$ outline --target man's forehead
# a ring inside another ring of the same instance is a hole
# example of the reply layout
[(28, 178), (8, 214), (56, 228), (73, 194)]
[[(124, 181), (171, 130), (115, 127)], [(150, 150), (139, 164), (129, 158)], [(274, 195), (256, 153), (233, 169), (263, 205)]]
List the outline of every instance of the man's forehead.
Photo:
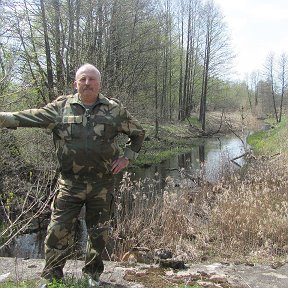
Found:
[(86, 65), (84, 65), (78, 69), (75, 76), (75, 80), (77, 80), (86, 76), (96, 78), (100, 81), (101, 81), (101, 75), (99, 71), (95, 66), (88, 64)]
[(77, 72), (77, 78), (80, 78), (84, 76), (93, 76), (97, 77), (98, 75), (97, 71), (93, 69), (85, 68), (82, 69)]

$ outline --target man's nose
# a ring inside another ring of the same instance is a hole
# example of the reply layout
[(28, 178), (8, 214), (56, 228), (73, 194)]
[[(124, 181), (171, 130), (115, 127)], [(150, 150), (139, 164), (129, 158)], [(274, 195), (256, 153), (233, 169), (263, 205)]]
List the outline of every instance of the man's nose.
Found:
[(90, 84), (91, 80), (90, 78), (85, 78), (85, 84), (88, 85)]

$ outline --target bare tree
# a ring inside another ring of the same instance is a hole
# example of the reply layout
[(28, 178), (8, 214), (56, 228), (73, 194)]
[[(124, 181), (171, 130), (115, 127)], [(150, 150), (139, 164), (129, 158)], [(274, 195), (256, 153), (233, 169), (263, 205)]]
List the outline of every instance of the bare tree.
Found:
[(279, 122), (279, 118), (276, 100), (277, 92), (276, 94), (277, 88), (276, 81), (276, 77), (275, 72), (276, 74), (275, 67), (275, 57), (274, 53), (270, 53), (267, 58), (265, 67), (267, 79), (270, 86), (270, 90), (272, 98), (273, 103), (274, 115), (275, 119), (277, 123)]
[(281, 56), (280, 54), (279, 65), (279, 72), (280, 90), (280, 102), (279, 117), (279, 121), (280, 123), (282, 119), (283, 105), (284, 96), (287, 88), (288, 82), (288, 76), (287, 72), (288, 66), (287, 68), (288, 62), (287, 56), (284, 52)]
[(223, 21), (223, 16), (220, 11), (215, 5), (214, 1), (210, 1), (203, 5), (202, 16), (203, 26), (203, 48), (201, 49), (202, 53), (202, 89), (200, 103), (200, 108), (199, 119), (201, 123), (203, 132), (205, 129), (206, 117), (207, 103), (207, 98), (209, 90), (213, 83), (213, 78), (217, 78), (223, 71), (227, 70), (227, 66), (233, 57), (230, 47), (230, 43), (225, 23)]
[[(193, 102), (197, 92), (196, 87), (199, 82), (200, 60), (199, 56), (200, 44), (200, 37), (202, 32), (200, 28), (201, 22), (201, 2), (196, 0), (197, 1), (182, 1), (181, 3), (179, 15), (181, 15), (179, 21), (179, 46), (181, 53), (180, 63), (179, 100), (179, 108), (178, 119), (183, 120), (190, 116), (192, 110), (194, 105)], [(186, 47), (184, 47), (184, 42), (186, 43)]]
[(53, 79), (52, 58), (50, 46), (50, 41), (48, 33), (47, 23), (46, 12), (44, 1), (45, 0), (40, 0), (41, 14), (42, 23), (43, 27), (44, 38), (45, 48), (46, 60), (47, 78), (47, 82), (46, 80), (48, 90), (49, 100), (50, 101), (54, 99), (53, 84), (54, 80)]

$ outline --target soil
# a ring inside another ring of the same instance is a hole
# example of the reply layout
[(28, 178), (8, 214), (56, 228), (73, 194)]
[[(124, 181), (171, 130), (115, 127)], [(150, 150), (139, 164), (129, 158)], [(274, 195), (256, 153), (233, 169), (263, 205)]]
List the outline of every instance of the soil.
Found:
[[(193, 286), (197, 283), (200, 287), (239, 288), (288, 288), (288, 264), (284, 263), (274, 263), (270, 265), (263, 265), (250, 263), (242, 264), (222, 263), (200, 264), (185, 264), (185, 269), (175, 270), (167, 268), (163, 269), (156, 264), (150, 265), (146, 264), (122, 262), (111, 262), (105, 261), (105, 270), (101, 277), (102, 282), (101, 287), (136, 288), (160, 288), (177, 287), (182, 284)], [(3, 256), (0, 260), (0, 288), (1, 282), (12, 281), (18, 282), (34, 279), (40, 283), (41, 279), (40, 274), (44, 264), (44, 259), (3, 258)], [(81, 277), (81, 268), (83, 265), (83, 261), (69, 260), (64, 268), (65, 277)]]

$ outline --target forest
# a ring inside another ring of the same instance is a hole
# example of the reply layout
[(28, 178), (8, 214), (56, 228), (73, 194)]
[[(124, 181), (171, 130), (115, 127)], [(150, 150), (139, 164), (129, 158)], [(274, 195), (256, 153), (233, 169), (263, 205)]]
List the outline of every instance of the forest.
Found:
[[(18, 109), (43, 105), (60, 95), (73, 92), (73, 83), (75, 71), (81, 64), (88, 62), (96, 65), (102, 74), (103, 93), (120, 99), (135, 113), (157, 123), (159, 121), (183, 120), (197, 109), (203, 128), (205, 128), (205, 113), (207, 106), (213, 109), (222, 108), (237, 109), (244, 96), (240, 97), (229, 91), (230, 85), (221, 79), (229, 72), (233, 53), (229, 45), (228, 33), (221, 13), (213, 2), (195, 1), (169, 1), (140, 0), (114, 1), (110, 0), (92, 1), (43, 1), (1, 1), (1, 96), (1, 107), (9, 104), (8, 109)], [(242, 87), (234, 87), (237, 92)], [(226, 91), (225, 98), (222, 91)]]
[[(233, 61), (235, 57), (224, 15), (214, 1), (193, 0), (1, 0), (0, 7), (0, 111), (15, 111), (43, 106), (61, 95), (73, 93), (73, 83), (76, 70), (84, 63), (94, 64), (102, 73), (102, 91), (105, 95), (118, 98), (142, 123), (152, 125), (153, 131), (149, 138), (157, 138), (160, 125), (191, 122), (191, 116), (196, 117), (199, 129), (205, 133), (207, 123), (207, 112), (249, 113), (256, 118), (274, 117), (276, 123), (280, 123), (287, 109), (288, 59), (285, 53), (279, 56), (272, 53), (268, 55), (262, 71), (255, 71), (243, 81), (233, 80)], [(55, 158), (52, 141), (46, 132), (33, 129), (18, 129), (14, 131), (1, 128), (0, 133), (0, 202), (0, 217), (2, 225), (0, 249), (11, 242), (14, 237), (30, 229), (34, 219), (47, 212), (55, 187)], [(163, 204), (160, 199), (147, 202), (154, 210), (165, 208), (154, 220), (145, 214), (146, 207), (131, 213), (131, 221), (141, 215), (145, 218), (131, 237), (146, 231), (142, 226), (149, 220), (150, 225), (164, 230), (143, 244), (149, 246), (158, 242), (176, 248), (175, 240), (179, 234), (192, 240), (196, 233), (200, 243), (205, 243), (203, 234), (213, 232), (210, 225), (202, 235), (198, 217), (193, 232), (187, 215), (180, 217), (181, 230), (174, 222), (176, 207), (183, 199), (175, 201), (171, 195), (166, 195), (167, 201)], [(225, 230), (225, 221), (234, 219), (232, 215), (240, 203), (231, 203), (229, 196), (231, 189), (241, 193), (240, 178), (236, 178), (229, 184), (212, 188), (206, 183), (201, 189), (205, 192), (195, 205), (206, 211), (209, 204), (200, 201), (215, 199), (217, 191), (226, 191), (222, 209), (232, 212), (223, 223), (219, 223), (223, 211), (219, 207), (212, 214), (214, 225), (226, 231), (223, 235), (217, 230), (213, 239), (221, 246), (224, 242), (242, 254), (249, 250), (245, 244), (246, 234), (237, 242), (225, 242), (237, 229), (232, 225)], [(254, 224), (249, 222), (252, 228), (248, 236), (256, 239), (253, 247), (261, 244)], [(169, 235), (165, 240), (156, 238), (164, 231), (176, 231), (174, 236)], [(117, 224), (127, 232), (131, 224), (127, 219)], [(255, 165), (252, 175), (259, 179), (263, 176)], [(136, 243), (132, 241), (120, 247), (124, 252)], [(190, 187), (187, 183), (182, 192), (188, 193)], [(182, 213), (192, 211), (186, 205)], [(252, 187), (255, 181), (250, 179), (248, 184)], [(189, 256), (200, 259), (202, 254)], [(171, 217), (166, 222), (160, 217)], [(32, 212), (33, 218), (24, 217)], [(279, 248), (285, 241), (281, 237)], [(126, 190), (133, 189), (127, 183)], [(171, 226), (162, 227), (160, 222)], [(184, 226), (188, 230), (182, 235)], [(278, 171), (279, 177), (286, 177)], [(137, 243), (143, 243), (138, 238)]]
[(0, 77), (0, 104), (3, 110), (16, 110), (41, 106), (60, 95), (73, 93), (73, 82), (75, 72), (80, 65), (87, 62), (96, 65), (102, 74), (103, 93), (121, 100), (134, 113), (155, 123), (156, 129), (159, 122), (177, 120), (184, 121), (193, 111), (197, 113), (203, 130), (205, 130), (205, 111), (210, 110), (238, 110), (242, 105), (249, 110), (258, 105), (259, 89), (268, 84), (268, 98), (278, 104), (277, 95), (284, 95), (287, 82), (287, 57), (284, 53), (278, 61), (274, 54), (268, 55), (265, 68), (259, 75), (259, 71), (247, 76), (247, 81), (240, 82), (230, 81), (229, 76), (233, 71), (233, 50), (224, 15), (213, 1), (164, 0), (160, 1), (150, 0), (115, 0), (85, 1), (36, 0), (4, 1), (0, 3), (1, 14)]

